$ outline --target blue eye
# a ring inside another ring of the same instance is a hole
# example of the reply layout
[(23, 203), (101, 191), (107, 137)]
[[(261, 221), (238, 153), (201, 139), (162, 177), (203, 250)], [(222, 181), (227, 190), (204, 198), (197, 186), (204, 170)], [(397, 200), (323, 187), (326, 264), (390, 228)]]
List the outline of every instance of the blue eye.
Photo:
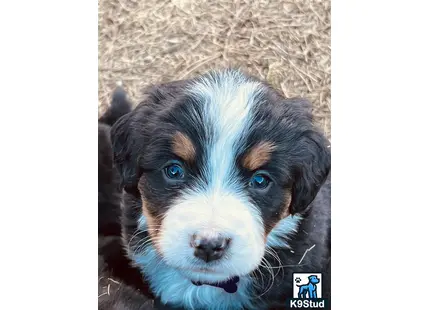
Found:
[(257, 174), (252, 177), (250, 182), (250, 186), (256, 189), (264, 189), (268, 187), (271, 181), (269, 177), (263, 174)]
[(171, 164), (165, 168), (165, 173), (168, 178), (173, 179), (180, 179), (184, 177), (184, 171), (182, 167), (178, 164)]

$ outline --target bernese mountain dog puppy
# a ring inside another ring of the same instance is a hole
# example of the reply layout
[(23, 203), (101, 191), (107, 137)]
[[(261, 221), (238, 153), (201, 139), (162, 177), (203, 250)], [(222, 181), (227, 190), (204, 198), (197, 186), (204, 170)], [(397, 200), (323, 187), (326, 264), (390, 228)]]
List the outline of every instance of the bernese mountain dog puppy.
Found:
[(127, 258), (140, 272), (155, 298), (154, 309), (286, 309), (286, 299), (293, 297), (293, 272), (322, 273), (323, 299), (330, 296), (330, 153), (329, 142), (313, 124), (310, 104), (302, 99), (287, 99), (265, 83), (234, 69), (211, 72), (196, 78), (154, 86), (146, 90), (146, 97), (134, 110), (120, 118), (112, 127), (111, 134), (115, 165), (119, 172), (123, 191), (122, 221), (122, 239)]

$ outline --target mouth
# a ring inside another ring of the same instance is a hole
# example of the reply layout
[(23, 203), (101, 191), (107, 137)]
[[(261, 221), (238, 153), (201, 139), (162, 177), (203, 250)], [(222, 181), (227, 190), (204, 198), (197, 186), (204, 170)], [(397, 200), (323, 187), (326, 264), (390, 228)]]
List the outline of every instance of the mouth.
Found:
[(188, 267), (182, 268), (174, 268), (176, 269), (187, 274), (189, 274), (193, 276), (206, 276), (204, 275), (210, 276), (214, 276), (224, 278), (222, 277), (227, 277), (227, 276), (224, 271), (215, 269), (216, 268), (202, 267)]
[(178, 271), (187, 278), (192, 281), (206, 283), (214, 283), (228, 281), (231, 277), (237, 276), (225, 272), (225, 270), (218, 268), (210, 267), (196, 266), (184, 267), (186, 266), (176, 267), (171, 266)]
[(200, 275), (212, 275), (220, 277), (227, 276), (228, 272), (226, 273), (223, 262), (218, 261), (214, 262), (206, 263), (202, 263), (195, 259), (191, 258), (185, 263), (181, 264), (177, 264), (167, 261), (166, 260), (166, 264), (180, 272), (187, 274)]

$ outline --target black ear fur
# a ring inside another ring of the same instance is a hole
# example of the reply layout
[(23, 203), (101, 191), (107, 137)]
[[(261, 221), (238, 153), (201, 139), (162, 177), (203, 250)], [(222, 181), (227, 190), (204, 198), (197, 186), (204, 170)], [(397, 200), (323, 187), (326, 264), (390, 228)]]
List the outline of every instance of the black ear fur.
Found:
[(133, 125), (132, 127), (133, 111), (120, 118), (114, 125), (111, 130), (111, 137), (114, 156), (114, 163), (120, 174), (121, 180), (121, 186), (126, 191), (133, 194), (137, 194), (137, 184), (140, 174), (137, 159), (137, 154), (134, 154), (133, 149)]
[(306, 210), (313, 201), (329, 175), (331, 168), (331, 163), (330, 144), (326, 137), (313, 124), (312, 105), (308, 100), (301, 98), (292, 98), (284, 101), (284, 106), (288, 107), (290, 116), (293, 115), (295, 124), (298, 124), (299, 134), (296, 138), (298, 143), (294, 153), (297, 167), (293, 174), (293, 179), (291, 191), (292, 197), (289, 210), (291, 214), (300, 213)]
[(295, 181), (292, 188), (292, 199), (290, 207), (290, 213), (292, 214), (305, 211), (315, 198), (317, 194), (329, 175), (331, 167), (331, 157), (328, 140), (324, 136), (323, 134), (315, 130), (310, 130), (304, 133), (302, 144), (302, 154), (301, 158), (302, 164), (295, 172)]

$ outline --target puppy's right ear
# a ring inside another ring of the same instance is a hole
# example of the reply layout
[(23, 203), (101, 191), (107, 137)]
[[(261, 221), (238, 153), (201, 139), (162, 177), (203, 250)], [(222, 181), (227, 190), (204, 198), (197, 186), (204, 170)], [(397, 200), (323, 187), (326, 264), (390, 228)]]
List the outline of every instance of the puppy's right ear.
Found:
[(113, 152), (114, 163), (120, 174), (121, 180), (121, 187), (127, 192), (134, 195), (138, 195), (137, 185), (140, 173), (137, 158), (137, 154), (134, 153), (132, 135), (133, 137), (133, 111), (121, 117), (111, 128), (111, 137)]

